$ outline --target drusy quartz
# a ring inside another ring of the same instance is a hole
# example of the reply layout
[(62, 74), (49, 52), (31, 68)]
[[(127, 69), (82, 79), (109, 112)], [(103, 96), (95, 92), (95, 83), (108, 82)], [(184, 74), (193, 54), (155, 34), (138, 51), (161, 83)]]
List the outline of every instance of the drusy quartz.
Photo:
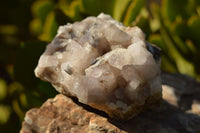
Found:
[(162, 90), (160, 78), (160, 50), (154, 46), (145, 41), (145, 36), (141, 29), (137, 27), (126, 27), (121, 23), (116, 21), (108, 15), (102, 14), (96, 17), (88, 17), (80, 22), (76, 22), (72, 24), (68, 24), (59, 27), (57, 34), (50, 44), (48, 44), (47, 48), (40, 58), (38, 65), (35, 71), (36, 76), (51, 83), (57, 91), (68, 96), (77, 98), (80, 102), (105, 112), (112, 118), (122, 120), (126, 120), (131, 118), (145, 109), (153, 106), (161, 100)]

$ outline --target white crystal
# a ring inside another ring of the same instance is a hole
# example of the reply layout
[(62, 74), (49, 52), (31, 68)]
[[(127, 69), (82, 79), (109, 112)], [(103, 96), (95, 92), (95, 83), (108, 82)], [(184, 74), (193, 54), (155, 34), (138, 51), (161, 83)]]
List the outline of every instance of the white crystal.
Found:
[(52, 42), (48, 46), (46, 50), (40, 58), (38, 65), (35, 71), (36, 76), (51, 83), (59, 92), (69, 96), (77, 97), (80, 102), (87, 104), (93, 107), (106, 112), (111, 117), (119, 119), (129, 119), (136, 115), (144, 109), (159, 101), (161, 99), (161, 95), (160, 69), (159, 67), (160, 59), (154, 59), (154, 54), (158, 54), (153, 51), (155, 47), (149, 45), (145, 40), (145, 36), (139, 27), (127, 27), (111, 18), (109, 15), (101, 14), (97, 17), (89, 17), (82, 21), (72, 24), (68, 24), (60, 27), (56, 36)]

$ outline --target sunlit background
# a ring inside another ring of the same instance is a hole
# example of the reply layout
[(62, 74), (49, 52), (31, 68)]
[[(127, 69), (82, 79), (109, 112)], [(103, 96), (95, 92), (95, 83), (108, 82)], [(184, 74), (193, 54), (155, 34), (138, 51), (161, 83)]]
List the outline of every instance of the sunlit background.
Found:
[(50, 97), (54, 97), (57, 93), (50, 84), (35, 78), (33, 71), (37, 64), (38, 59), (44, 50), (46, 45), (51, 41), (56, 34), (58, 26), (81, 20), (88, 16), (96, 16), (102, 12), (109, 14), (115, 19), (127, 26), (139, 26), (146, 34), (146, 39), (150, 42), (155, 44), (162, 49), (162, 70), (165, 71), (175, 73), (181, 73), (189, 75), (200, 81), (200, 0), (3, 0), (0, 5), (0, 89), (0, 132), (19, 132), (25, 113), (28, 109), (40, 106), (44, 101)]

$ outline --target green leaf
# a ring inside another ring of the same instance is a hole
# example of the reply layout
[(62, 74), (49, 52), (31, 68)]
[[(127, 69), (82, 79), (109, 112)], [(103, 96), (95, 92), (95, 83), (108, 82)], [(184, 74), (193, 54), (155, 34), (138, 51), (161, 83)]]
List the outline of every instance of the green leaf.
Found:
[(0, 104), (0, 124), (5, 124), (9, 119), (11, 111), (9, 106), (4, 105)]
[(112, 17), (113, 13), (114, 5), (115, 0), (82, 0), (82, 5), (85, 13), (89, 15), (96, 16), (102, 12), (108, 14), (110, 14)]
[(70, 1), (70, 2), (65, 0), (61, 0), (58, 2), (58, 6), (59, 8), (65, 15), (66, 16), (71, 19), (69, 20), (72, 21), (79, 21), (83, 19), (84, 17), (82, 13), (83, 8), (82, 10), (81, 0)]
[(84, 15), (81, 11), (81, 1), (79, 0), (72, 2), (69, 9), (70, 9), (70, 14), (69, 15), (73, 20), (74, 21), (82, 21), (80, 20), (84, 19)]
[(30, 23), (30, 30), (32, 34), (36, 36), (40, 35), (43, 31), (43, 28), (47, 17), (49, 13), (53, 10), (55, 5), (54, 4), (53, 2), (49, 0), (50, 1), (46, 0), (39, 0), (35, 1), (31, 7), (34, 19), (33, 17), (33, 19)]
[(180, 53), (175, 46), (177, 45), (175, 44), (174, 43), (170, 35), (167, 30), (163, 25), (161, 28), (162, 39), (166, 44), (167, 49), (166, 47), (167, 52), (165, 52), (169, 54), (167, 55), (172, 57), (173, 59), (174, 57), (174, 61), (176, 62), (177, 69), (180, 70), (178, 71), (185, 74), (189, 74), (189, 75), (193, 76), (195, 75), (194, 66), (191, 62), (185, 59)]
[(199, 50), (200, 48), (200, 39), (199, 38), (200, 32), (199, 28), (200, 30), (200, 17), (196, 15), (193, 15), (189, 20), (188, 22), (189, 34), (188, 34), (191, 39), (196, 46), (196, 48), (197, 46)]
[(56, 21), (58, 24), (59, 25), (64, 25), (68, 23), (72, 23), (73, 22), (72, 18), (68, 17), (70, 16), (65, 15), (63, 11), (59, 9), (56, 9), (55, 12), (55, 17)]
[(166, 48), (165, 43), (164, 43), (160, 34), (151, 34), (148, 39), (148, 41), (156, 45), (162, 49), (165, 50)]
[(54, 6), (54, 3), (50, 0), (37, 0), (37, 1), (33, 3), (32, 8), (32, 12), (35, 17), (40, 19), (42, 23), (43, 25), (45, 21), (45, 19), (49, 13), (53, 10)]
[(173, 73), (177, 73), (178, 71), (176, 64), (177, 63), (172, 60), (173, 57), (170, 57), (163, 51), (161, 58), (162, 58), (161, 66), (162, 70)]
[(159, 31), (160, 27), (160, 6), (154, 3), (151, 3), (150, 6), (150, 13), (152, 16), (149, 23), (150, 23), (150, 27), (152, 32), (156, 32)]
[(198, 7), (196, 8), (198, 16), (200, 17), (200, 6), (196, 6)]
[(7, 93), (7, 85), (5, 81), (6, 80), (4, 80), (0, 78), (0, 100), (2, 100), (6, 97)]
[(20, 92), (19, 97), (20, 104), (23, 108), (28, 109), (28, 107), (31, 105), (28, 105), (27, 96), (25, 93), (21, 93)]
[(40, 56), (44, 50), (46, 46), (46, 43), (38, 41), (28, 41), (30, 42), (25, 42), (21, 44), (21, 48), (20, 48), (16, 57), (16, 61), (14, 65), (14, 71), (15, 79), (25, 86), (25, 87), (30, 89), (35, 87), (37, 85), (38, 81), (38, 80), (34, 75), (34, 70), (38, 62)]
[(122, 21), (123, 14), (124, 14), (127, 8), (129, 3), (130, 3), (131, 0), (115, 0), (113, 12), (113, 18), (119, 21)]
[(160, 47), (162, 51), (162, 55), (161, 56), (162, 60), (161, 65), (162, 70), (164, 70), (168, 72), (178, 72), (176, 65), (176, 63), (171, 55), (167, 54), (169, 53), (169, 50), (168, 50), (166, 45), (162, 38), (163, 37), (159, 34), (151, 34), (148, 39), (150, 42)]
[(12, 106), (15, 112), (16, 114), (17, 112), (17, 114), (20, 119), (20, 121), (22, 121), (24, 117), (25, 113), (24, 112), (20, 106), (20, 104), (18, 100), (19, 99), (14, 99), (12, 102)]
[(183, 18), (184, 19), (186, 19), (192, 15), (192, 14), (195, 10), (195, 0), (183, 0), (185, 1), (181, 0), (163, 0), (162, 3), (162, 7), (161, 7), (163, 15), (168, 18), (171, 22), (176, 20), (177, 16), (179, 16)]
[(186, 34), (190, 31), (189, 30), (187, 25), (188, 24), (183, 21), (180, 22), (175, 24), (177, 25), (174, 26), (174, 30), (175, 34), (176, 34), (183, 39), (188, 37), (188, 34)]
[(58, 26), (57, 22), (56, 21), (55, 14), (56, 13), (52, 12), (48, 14), (46, 18), (43, 30), (43, 32), (39, 37), (39, 38), (41, 41), (45, 41), (50, 42), (55, 36), (57, 32)]
[(145, 3), (145, 0), (132, 0), (132, 1), (129, 6), (127, 11), (123, 22), (125, 25), (129, 25), (135, 20), (137, 16), (140, 12)]
[(37, 18), (33, 19), (30, 23), (30, 27), (29, 25), (30, 28), (30, 31), (32, 35), (37, 36), (41, 34), (43, 30), (42, 27), (43, 27), (42, 22), (39, 18)]
[(8, 89), (8, 95), (11, 97), (18, 97), (18, 93), (19, 94), (24, 91), (24, 87), (18, 82), (11, 82), (13, 83), (9, 84)]
[(132, 24), (133, 26), (137, 26), (140, 27), (145, 34), (147, 38), (151, 33), (151, 30), (149, 22), (149, 14), (146, 8), (142, 8), (140, 14), (137, 16), (136, 21), (135, 20)]

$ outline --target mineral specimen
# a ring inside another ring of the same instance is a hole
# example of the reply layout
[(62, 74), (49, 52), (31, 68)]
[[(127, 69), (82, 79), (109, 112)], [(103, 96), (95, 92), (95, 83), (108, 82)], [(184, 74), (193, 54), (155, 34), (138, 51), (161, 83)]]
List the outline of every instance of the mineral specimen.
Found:
[(80, 22), (77, 22), (73, 24), (69, 24), (59, 27), (58, 32), (56, 36), (51, 43), (47, 46), (46, 50), (40, 58), (38, 65), (35, 71), (36, 76), (46, 81), (48, 81), (61, 93), (71, 97), (76, 97), (79, 101), (92, 107), (106, 112), (109, 116), (116, 119), (125, 120), (129, 119), (136, 115), (143, 110), (159, 102), (162, 96), (162, 89), (160, 79), (160, 59), (159, 55), (160, 53), (159, 49), (151, 45), (145, 41), (145, 36), (139, 27), (126, 27), (122, 24), (116, 21), (108, 15), (101, 14), (97, 17), (89, 17)]

